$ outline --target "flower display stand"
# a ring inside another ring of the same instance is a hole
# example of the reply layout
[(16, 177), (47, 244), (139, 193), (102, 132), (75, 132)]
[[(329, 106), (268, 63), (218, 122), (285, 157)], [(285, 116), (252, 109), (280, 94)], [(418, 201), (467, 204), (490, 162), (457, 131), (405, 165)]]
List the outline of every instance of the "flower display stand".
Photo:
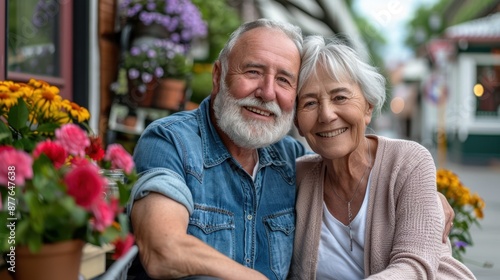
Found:
[(104, 273), (106, 269), (106, 254), (115, 248), (111, 245), (107, 245), (100, 247), (89, 244), (86, 244), (83, 249), (83, 254), (81, 259), (80, 270), (80, 274), (86, 279), (91, 279)]

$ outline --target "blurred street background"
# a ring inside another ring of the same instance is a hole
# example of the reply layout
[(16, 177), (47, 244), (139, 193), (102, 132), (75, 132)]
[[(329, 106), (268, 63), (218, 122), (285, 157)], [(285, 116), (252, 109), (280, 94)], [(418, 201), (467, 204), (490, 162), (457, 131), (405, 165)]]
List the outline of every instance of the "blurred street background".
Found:
[(499, 279), (500, 273), (500, 224), (499, 220), (500, 214), (500, 197), (499, 193), (500, 183), (500, 165), (484, 166), (469, 166), (452, 163), (448, 163), (447, 167), (457, 173), (464, 184), (484, 198), (486, 205), (484, 214), (484, 218), (481, 222), (481, 227), (474, 227), (471, 231), (474, 243), (474, 246), (468, 248), (464, 258), (464, 262), (472, 271), (478, 279), (492, 280)]
[[(382, 115), (372, 120), (371, 132), (390, 137), (416, 141), (430, 150), (438, 167), (454, 172), (471, 193), (477, 193), (485, 201), (484, 218), (479, 220), (481, 227), (471, 226), (473, 245), (467, 247), (463, 262), (482, 280), (500, 279), (500, 164), (500, 0), (189, 0), (181, 1), (159, 0), (90, 0), (86, 1), (34, 0), (10, 1), (0, 0), (0, 38), (5, 39), (0, 46), (0, 79), (26, 83), (30, 78), (44, 80), (58, 87), (62, 97), (69, 99), (88, 109), (91, 115), (89, 126), (107, 144), (120, 143), (131, 153), (143, 129), (154, 120), (179, 111), (194, 109), (212, 90), (212, 65), (231, 32), (244, 22), (264, 17), (297, 24), (305, 35), (316, 34), (327, 36), (339, 34), (370, 63), (378, 67), (387, 79), (387, 102)], [(180, 58), (179, 66), (152, 56), (150, 51), (173, 51), (172, 45), (182, 45), (174, 50)], [(173, 75), (183, 85), (173, 93), (162, 90)], [(172, 6), (165, 10), (165, 5), (178, 5), (182, 3), (196, 6), (192, 10)], [(188, 20), (174, 29), (169, 22), (179, 23), (180, 18)], [(104, 273), (103, 267), (86, 278)], [(201, 17), (203, 23), (192, 20)], [(136, 55), (140, 46), (142, 56)]]

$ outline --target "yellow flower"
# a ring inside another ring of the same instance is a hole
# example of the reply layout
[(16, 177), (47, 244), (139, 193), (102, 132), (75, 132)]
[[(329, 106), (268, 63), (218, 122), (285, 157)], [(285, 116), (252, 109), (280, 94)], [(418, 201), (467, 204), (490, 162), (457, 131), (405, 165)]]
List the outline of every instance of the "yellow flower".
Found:
[(47, 86), (40, 88), (35, 89), (33, 95), (34, 106), (36, 107), (41, 114), (41, 116), (45, 118), (49, 118), (53, 116), (54, 112), (60, 110), (61, 106), (62, 98), (59, 94), (59, 89), (54, 86)]
[(464, 246), (453, 245), (454, 244), (466, 244), (471, 245), (472, 241), (469, 230), (471, 224), (476, 223), (485, 216), (484, 215), (483, 211), (485, 204), (482, 198), (477, 194), (471, 194), (470, 190), (464, 185), (456, 174), (449, 170), (443, 169), (438, 169), (436, 175), (436, 180), (437, 190), (445, 195), (453, 209), (455, 213), (454, 224), (455, 224), (449, 236), (452, 244), (452, 252), (454, 257), (460, 260), (462, 255), (465, 251)]
[(77, 122), (82, 122), (90, 119), (90, 115), (89, 111), (85, 108), (75, 103), (68, 100), (63, 100), (62, 105), (69, 113), (69, 114), (72, 118), (77, 120)]
[(17, 90), (15, 86), (14, 89), (12, 83), (5, 82), (1, 82), (0, 85), (0, 107), (4, 107), (4, 108), (8, 109), (16, 104), (19, 97), (21, 97), (21, 93)]

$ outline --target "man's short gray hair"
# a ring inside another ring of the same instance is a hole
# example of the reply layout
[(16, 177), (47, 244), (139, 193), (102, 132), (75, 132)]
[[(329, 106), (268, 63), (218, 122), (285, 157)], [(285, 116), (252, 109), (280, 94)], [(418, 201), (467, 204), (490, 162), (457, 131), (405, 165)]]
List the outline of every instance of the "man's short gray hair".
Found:
[(282, 32), (289, 38), (294, 42), (299, 52), (302, 53), (303, 41), (302, 32), (300, 28), (290, 23), (284, 22), (280, 22), (268, 19), (262, 18), (257, 20), (248, 22), (243, 24), (231, 34), (229, 39), (219, 54), (218, 60), (221, 62), (222, 72), (221, 78), (224, 79), (228, 66), (228, 58), (231, 51), (240, 37), (246, 32), (256, 28), (264, 27), (264, 28), (280, 30)]

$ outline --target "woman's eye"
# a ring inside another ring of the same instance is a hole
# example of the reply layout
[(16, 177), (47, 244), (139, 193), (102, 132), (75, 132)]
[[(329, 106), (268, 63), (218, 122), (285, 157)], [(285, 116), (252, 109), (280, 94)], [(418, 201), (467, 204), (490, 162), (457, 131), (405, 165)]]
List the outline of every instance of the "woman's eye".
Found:
[(302, 107), (305, 108), (309, 108), (317, 104), (317, 102), (315, 101), (308, 101), (304, 102)]
[(347, 100), (347, 97), (345, 96), (336, 96), (332, 99), (335, 101), (340, 102)]

